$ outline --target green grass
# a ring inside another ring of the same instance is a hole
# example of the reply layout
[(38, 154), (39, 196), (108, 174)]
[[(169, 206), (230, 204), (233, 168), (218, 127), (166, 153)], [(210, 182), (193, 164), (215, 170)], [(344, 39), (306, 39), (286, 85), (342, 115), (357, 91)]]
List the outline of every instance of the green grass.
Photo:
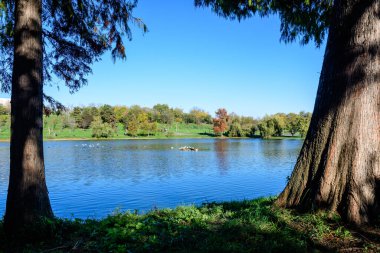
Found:
[(78, 219), (70, 220), (57, 219), (44, 221), (42, 226), (33, 232), (27, 243), (21, 246), (20, 242), (15, 243), (7, 239), (4, 234), (0, 234), (0, 251), (41, 252), (182, 252), (322, 252), (330, 250), (334, 251), (344, 248), (360, 247), (363, 251), (374, 252), (380, 249), (376, 243), (363, 242), (354, 237), (337, 217), (330, 217), (325, 214), (299, 214), (293, 211), (286, 210), (273, 207), (274, 198), (263, 198), (249, 201), (217, 203), (205, 204), (201, 206), (180, 206), (174, 209), (153, 210), (145, 214), (140, 215), (136, 213), (116, 213), (101, 220), (82, 220)]
[[(117, 130), (113, 136), (108, 139), (154, 139), (177, 138), (208, 138), (213, 136), (212, 125), (204, 124), (196, 125), (198, 124), (174, 124), (168, 125), (162, 124), (158, 124), (158, 129), (156, 133), (148, 136), (145, 134), (144, 136), (141, 131), (139, 137), (132, 137), (125, 135), (125, 131), (121, 123), (117, 125)], [(50, 121), (44, 126), (44, 139), (96, 139), (92, 137), (92, 129), (68, 128), (64, 128), (60, 125), (53, 127)], [(5, 127), (2, 129), (0, 129), (0, 139), (5, 140), (9, 140), (10, 136), (10, 132), (9, 127)]]
[[(214, 137), (212, 124), (186, 124), (182, 123), (164, 124), (158, 124), (157, 131), (153, 134), (148, 135), (142, 131), (140, 131), (138, 137), (132, 137), (125, 134), (125, 130), (122, 124), (118, 122), (116, 130), (113, 136), (107, 139), (147, 139), (188, 138), (209, 138)], [(92, 137), (92, 129), (68, 128), (64, 128), (61, 121), (57, 121), (57, 116), (53, 115), (47, 118), (44, 118), (44, 140), (67, 139), (97, 139)], [(0, 128), (0, 140), (9, 140), (10, 136), (10, 131), (9, 126)], [(288, 133), (284, 133), (284, 136), (278, 137), (272, 137), (268, 139), (272, 140), (295, 139), (301, 139), (301, 137), (297, 135), (293, 137)], [(259, 131), (257, 131), (255, 137), (259, 138)]]

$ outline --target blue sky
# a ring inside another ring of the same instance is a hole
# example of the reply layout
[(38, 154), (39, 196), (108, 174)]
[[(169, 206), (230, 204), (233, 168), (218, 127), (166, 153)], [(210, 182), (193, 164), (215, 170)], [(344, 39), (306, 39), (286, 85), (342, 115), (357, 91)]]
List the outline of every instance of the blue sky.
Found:
[(257, 117), (278, 112), (298, 112), (302, 110), (312, 111), (314, 103), (324, 51), (324, 46), (318, 49), (312, 44), (300, 47), (299, 43), (287, 44), (279, 41), (280, 35), (280, 23), (277, 17), (261, 19), (254, 18), (241, 22), (226, 20), (217, 16), (208, 9), (196, 9), (193, 5), (193, 0), (172, 0), (164, 1), (140, 0), (134, 16), (141, 17), (148, 26), (149, 32), (144, 35), (138, 29), (134, 29), (133, 41), (127, 43), (127, 60), (114, 63), (109, 54), (103, 55), (103, 60), (93, 65), (93, 73), (88, 79), (90, 84), (71, 96), (63, 85), (59, 90), (55, 87), (45, 87), (45, 92), (67, 105), (107, 104), (116, 105), (131, 105), (136, 104), (150, 107), (158, 103), (166, 103), (171, 106), (181, 108), (186, 111), (196, 106), (214, 114), (217, 108), (224, 107), (230, 112)]

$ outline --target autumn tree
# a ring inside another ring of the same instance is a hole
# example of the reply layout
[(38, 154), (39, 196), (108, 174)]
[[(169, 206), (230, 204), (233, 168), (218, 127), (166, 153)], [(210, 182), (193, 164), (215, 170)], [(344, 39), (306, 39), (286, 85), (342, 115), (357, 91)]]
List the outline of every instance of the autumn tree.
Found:
[(209, 6), (218, 14), (224, 17), (240, 19), (258, 15), (264, 17), (272, 14), (279, 15), (281, 22), (281, 37), (286, 43), (299, 39), (304, 44), (313, 41), (319, 46), (324, 40), (325, 35), (328, 31), (326, 47), (313, 114), (308, 132), (293, 172), (288, 184), (277, 200), (277, 206), (292, 207), (307, 210), (325, 209), (333, 213), (338, 213), (349, 222), (357, 225), (370, 222), (379, 212), (380, 200), (379, 190), (380, 184), (380, 111), (379, 107), (380, 95), (380, 51), (379, 47), (380, 37), (380, 0), (297, 0), (293, 1), (283, 0), (238, 0), (194, 0), (197, 6)]
[(223, 136), (223, 134), (227, 131), (228, 127), (228, 121), (229, 117), (227, 112), (226, 109), (222, 108), (220, 108), (215, 112), (216, 116), (217, 117), (213, 119), (213, 129), (215, 134), (219, 136)]
[(75, 0), (66, 1), (45, 0), (0, 0), (0, 83), (2, 91), (11, 92), (11, 118), (10, 171), (9, 185), (4, 223), (6, 230), (11, 233), (43, 216), (48, 217), (53, 216), (45, 180), (42, 134), (43, 122), (42, 116), (43, 108), (43, 98), (51, 102), (55, 102), (52, 98), (43, 93), (43, 85), (51, 83), (54, 76), (62, 80), (72, 93), (88, 83), (86, 77), (91, 71), (91, 64), (99, 59), (104, 52), (109, 51), (114, 59), (125, 58), (126, 52), (123, 39), (131, 39), (131, 31), (129, 26), (131, 22), (146, 30), (145, 25), (138, 19), (133, 17), (132, 12), (136, 5), (137, 1), (111, 0)]

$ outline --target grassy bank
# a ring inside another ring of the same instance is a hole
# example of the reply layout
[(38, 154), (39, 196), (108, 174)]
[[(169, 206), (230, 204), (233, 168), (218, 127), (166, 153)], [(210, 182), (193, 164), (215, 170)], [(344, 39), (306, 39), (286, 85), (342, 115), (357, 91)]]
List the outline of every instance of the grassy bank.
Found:
[[(174, 124), (170, 125), (162, 124), (158, 124), (158, 130), (153, 134), (148, 135), (142, 134), (136, 137), (125, 135), (124, 127), (120, 124), (118, 124), (117, 130), (112, 137), (106, 138), (104, 139), (169, 139), (192, 138), (214, 138), (213, 130), (213, 126), (208, 124)], [(44, 128), (44, 140), (97, 140), (97, 138), (92, 137), (92, 129), (71, 128), (73, 129), (57, 127), (54, 128), (49, 125)], [(9, 128), (0, 128), (0, 141), (9, 141), (10, 135), (10, 129)], [(285, 135), (280, 137), (272, 137), (268, 140), (297, 139), (303, 139), (299, 136), (291, 136), (286, 132)], [(253, 138), (260, 138), (259, 132), (258, 130)], [(241, 138), (247, 138), (246, 136)]]
[[(212, 125), (204, 124), (173, 124), (169, 125), (163, 124), (159, 124), (157, 131), (153, 134), (148, 135), (146, 134), (141, 134), (137, 137), (133, 137), (125, 135), (125, 131), (122, 124), (118, 124), (117, 128), (113, 136), (106, 139), (155, 139), (178, 138), (209, 138), (213, 136)], [(54, 127), (50, 124), (44, 127), (44, 139), (48, 140), (71, 139), (97, 139), (92, 137), (92, 129), (71, 128), (63, 128), (59, 125)], [(0, 129), (0, 140), (9, 140), (10, 136), (10, 131), (9, 127)]]
[[(272, 207), (273, 199), (266, 198), (247, 201), (206, 204), (198, 207), (192, 206), (181, 206), (174, 209), (153, 210), (143, 215), (131, 213), (118, 213), (101, 220), (62, 220), (44, 221), (44, 229), (39, 229), (30, 240), (29, 244), (23, 246), (23, 252), (324, 252), (328, 251), (355, 252), (378, 252), (380, 248), (378, 243), (369, 235), (364, 235), (363, 231), (352, 230), (345, 227), (338, 217), (329, 218), (326, 214), (299, 214), (293, 211), (280, 209)], [(15, 244), (11, 245), (2, 233), (0, 244), (1, 250), (15, 250)]]

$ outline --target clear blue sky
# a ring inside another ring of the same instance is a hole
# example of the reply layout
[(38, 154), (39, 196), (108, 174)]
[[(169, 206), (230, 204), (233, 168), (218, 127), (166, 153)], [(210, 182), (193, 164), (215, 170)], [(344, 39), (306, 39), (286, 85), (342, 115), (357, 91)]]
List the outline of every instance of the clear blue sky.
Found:
[(241, 22), (226, 20), (217, 16), (208, 9), (196, 9), (193, 5), (193, 0), (172, 0), (164, 1), (140, 0), (134, 16), (141, 17), (148, 26), (149, 32), (144, 35), (138, 29), (134, 29), (133, 40), (127, 44), (127, 60), (114, 63), (109, 54), (103, 55), (103, 60), (93, 66), (93, 75), (89, 76), (89, 84), (74, 95), (70, 95), (65, 87), (61, 86), (59, 90), (55, 87), (46, 87), (45, 92), (67, 105), (107, 104), (116, 105), (138, 105), (151, 107), (157, 103), (166, 103), (171, 106), (181, 108), (187, 111), (195, 106), (214, 114), (217, 108), (224, 107), (230, 112), (257, 117), (278, 112), (298, 112), (302, 110), (312, 111), (314, 103), (324, 51), (324, 46), (318, 49), (314, 45), (300, 46), (298, 42), (291, 44), (280, 42), (280, 23), (277, 17), (261, 19), (255, 18)]

